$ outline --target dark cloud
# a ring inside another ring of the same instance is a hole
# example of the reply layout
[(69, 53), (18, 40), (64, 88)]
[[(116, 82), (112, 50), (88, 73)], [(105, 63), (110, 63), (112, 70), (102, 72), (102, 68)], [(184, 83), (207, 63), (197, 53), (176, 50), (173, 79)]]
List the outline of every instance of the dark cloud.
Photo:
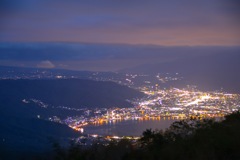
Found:
[(238, 26), (240, 25), (240, 1), (238, 0), (221, 0), (223, 1), (222, 4), (223, 2), (222, 8), (223, 12), (227, 14), (229, 19), (232, 21), (229, 23), (232, 23)]

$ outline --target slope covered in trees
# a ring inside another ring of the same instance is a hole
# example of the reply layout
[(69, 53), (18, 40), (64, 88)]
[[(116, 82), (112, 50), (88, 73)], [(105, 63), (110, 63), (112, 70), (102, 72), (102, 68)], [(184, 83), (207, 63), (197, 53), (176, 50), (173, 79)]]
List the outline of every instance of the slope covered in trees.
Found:
[(166, 160), (204, 160), (208, 159), (223, 160), (234, 160), (240, 159), (239, 149), (240, 147), (240, 112), (236, 112), (228, 116), (227, 115), (223, 121), (206, 120), (194, 119), (175, 122), (165, 131), (159, 131), (148, 129), (144, 131), (142, 136), (135, 144), (127, 140), (122, 140), (119, 142), (112, 142), (107, 146), (97, 145), (85, 150), (81, 146), (73, 145), (67, 150), (62, 150), (59, 146), (55, 148), (57, 159), (91, 159), (104, 160), (108, 159), (123, 160), (159, 160), (157, 159)]

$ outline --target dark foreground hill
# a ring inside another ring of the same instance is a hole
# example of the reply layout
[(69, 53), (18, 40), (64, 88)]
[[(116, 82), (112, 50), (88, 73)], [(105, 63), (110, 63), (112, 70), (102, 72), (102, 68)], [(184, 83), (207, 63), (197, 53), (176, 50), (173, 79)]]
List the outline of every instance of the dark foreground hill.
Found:
[(57, 141), (61, 144), (67, 146), (71, 138), (79, 137), (81, 134), (73, 130), (66, 125), (61, 124), (48, 121), (34, 118), (19, 117), (10, 115), (1, 115), (0, 122), (0, 126), (1, 130), (0, 135), (1, 140), (0, 143), (0, 148), (1, 156), (5, 157), (11, 155), (13, 158), (19, 154), (17, 153), (21, 153), (27, 152), (32, 153), (38, 153), (38, 154), (42, 152), (51, 151), (53, 143)]

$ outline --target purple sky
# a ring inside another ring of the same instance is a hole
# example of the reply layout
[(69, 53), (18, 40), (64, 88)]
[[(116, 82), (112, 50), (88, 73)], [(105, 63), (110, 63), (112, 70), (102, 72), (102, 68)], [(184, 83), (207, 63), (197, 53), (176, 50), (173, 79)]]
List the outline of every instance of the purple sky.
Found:
[(148, 44), (174, 46), (184, 45), (185, 46), (212, 45), (216, 46), (227, 46), (240, 45), (240, 20), (238, 15), (240, 15), (238, 0), (150, 0), (52, 0), (0, 0), (0, 42), (74, 42), (97, 43), (113, 43), (136, 44)]

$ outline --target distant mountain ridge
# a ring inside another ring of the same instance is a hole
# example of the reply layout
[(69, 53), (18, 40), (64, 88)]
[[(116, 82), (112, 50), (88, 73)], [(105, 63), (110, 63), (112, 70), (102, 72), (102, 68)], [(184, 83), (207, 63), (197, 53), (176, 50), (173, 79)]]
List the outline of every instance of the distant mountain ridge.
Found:
[[(181, 82), (185, 85), (189, 84), (192, 85), (197, 85), (200, 90), (214, 90), (218, 89), (223, 88), (223, 90), (229, 92), (240, 93), (240, 72), (238, 71), (240, 67), (240, 57), (239, 50), (238, 50), (227, 53), (225, 52), (218, 52), (210, 54), (194, 54), (188, 56), (184, 56), (179, 53), (179, 59), (175, 61), (158, 63), (147, 64), (121, 70), (121, 72), (140, 73), (156, 74), (159, 73), (178, 73), (185, 78)], [(178, 88), (178, 82), (172, 85)]]
[(130, 103), (125, 100), (143, 96), (143, 94), (135, 90), (128, 87), (117, 84), (113, 82), (107, 82), (87, 80), (75, 79), (53, 79), (51, 80), (0, 80), (0, 89), (1, 87), (0, 95), (2, 100), (5, 99), (11, 100), (11, 99), (20, 101), (26, 98), (33, 98), (41, 100), (46, 103), (57, 106), (67, 106), (77, 108), (85, 106), (86, 107), (122, 107), (131, 107)]

